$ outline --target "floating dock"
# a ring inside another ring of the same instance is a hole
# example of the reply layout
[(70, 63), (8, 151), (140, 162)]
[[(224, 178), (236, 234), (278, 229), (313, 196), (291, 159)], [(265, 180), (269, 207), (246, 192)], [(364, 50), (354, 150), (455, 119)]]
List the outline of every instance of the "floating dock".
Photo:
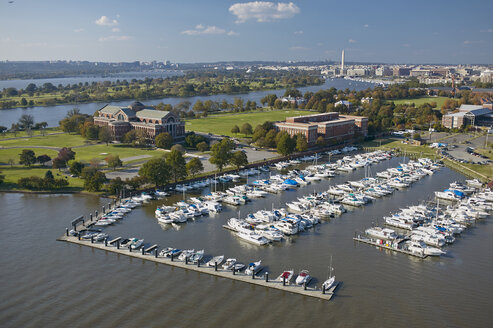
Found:
[[(79, 240), (78, 237), (64, 235), (57, 239), (57, 240), (94, 248), (100, 250), (119, 254), (140, 259), (202, 273), (252, 284), (264, 287), (277, 289), (287, 292), (311, 297), (329, 301), (333, 296), (338, 284), (333, 285), (330, 289), (324, 292), (319, 287), (306, 286), (286, 283), (285, 286), (282, 281), (276, 280), (277, 275), (269, 276), (268, 272), (261, 276), (257, 275), (248, 275), (242, 272), (236, 272), (234, 273), (230, 270), (226, 270), (219, 266), (216, 271), (216, 267), (209, 267), (202, 263), (198, 264), (187, 263), (176, 259), (172, 260), (166, 257), (155, 257), (159, 252), (158, 246), (154, 245), (146, 249), (138, 249), (130, 251), (125, 248), (117, 248), (116, 242), (91, 242), (91, 240)], [(150, 252), (146, 252), (150, 249)]]
[[(324, 291), (316, 286), (304, 286), (286, 282), (284, 285), (282, 281), (276, 280), (277, 275), (270, 275), (266, 271), (262, 276), (258, 275), (248, 275), (242, 272), (235, 272), (223, 269), (220, 265), (218, 268), (206, 266), (205, 263), (195, 264), (165, 257), (159, 257), (159, 246), (155, 244), (146, 248), (144, 246), (140, 249), (135, 249), (131, 251), (127, 248), (119, 247), (122, 238), (118, 237), (100, 242), (89, 240), (79, 239), (79, 237), (70, 235), (68, 228), (65, 234), (56, 240), (62, 241), (114, 253), (162, 264), (202, 273), (252, 284), (264, 287), (277, 289), (287, 292), (311, 297), (329, 301), (334, 296), (334, 292), (339, 283), (337, 282), (330, 288)], [(80, 232), (91, 228), (94, 224), (105, 212), (104, 206), (101, 214), (95, 213), (93, 221), (92, 213), (89, 220), (85, 220), (82, 216), (77, 218), (71, 222), (73, 230)], [(114, 204), (107, 204), (110, 211), (112, 207), (117, 205), (116, 200)]]
[(391, 246), (388, 246), (384, 244), (381, 244), (369, 238), (367, 238), (359, 236), (360, 237), (354, 237), (353, 240), (371, 245), (381, 248), (405, 254), (423, 259), (427, 257), (428, 255), (415, 253), (399, 248)]

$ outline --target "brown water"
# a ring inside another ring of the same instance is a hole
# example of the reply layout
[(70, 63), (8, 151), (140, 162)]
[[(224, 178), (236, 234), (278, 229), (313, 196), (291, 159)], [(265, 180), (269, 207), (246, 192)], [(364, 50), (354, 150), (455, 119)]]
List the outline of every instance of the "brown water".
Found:
[[(224, 254), (244, 262), (261, 259), (273, 277), (284, 269), (309, 269), (317, 284), (326, 277), (331, 254), (337, 280), (342, 281), (333, 300), (329, 302), (216, 277), (56, 241), (72, 218), (100, 208), (107, 200), (85, 195), (42, 195), (0, 194), (0, 245), (1, 249), (0, 320), (2, 327), (151, 327), (221, 327), (225, 326), (290, 327), (322, 326), (349, 327), (489, 327), (493, 317), (490, 311), (493, 301), (493, 251), (491, 242), (493, 227), (488, 218), (465, 232), (452, 246), (447, 247), (448, 255), (438, 259), (430, 258), (423, 260), (378, 249), (351, 241), (355, 231), (362, 231), (374, 221), (399, 208), (431, 197), (434, 190), (444, 189), (450, 181), (465, 179), (456, 172), (444, 168), (432, 176), (424, 178), (408, 189), (320, 224), (316, 228), (272, 246), (258, 247), (241, 242), (230, 232), (221, 227), (229, 217), (237, 216), (237, 209), (227, 207), (219, 215), (201, 218), (183, 225), (180, 230), (162, 228), (154, 218), (155, 207), (165, 201), (156, 201), (131, 213), (121, 223), (107, 229), (111, 236), (140, 237), (158, 245), (203, 249), (210, 255)], [(302, 194), (326, 189), (328, 185), (363, 176), (363, 169), (277, 196), (272, 195), (239, 208), (243, 216), (258, 209), (278, 206)], [(373, 172), (397, 165), (398, 158), (372, 167)], [(179, 194), (166, 202), (176, 201)]]

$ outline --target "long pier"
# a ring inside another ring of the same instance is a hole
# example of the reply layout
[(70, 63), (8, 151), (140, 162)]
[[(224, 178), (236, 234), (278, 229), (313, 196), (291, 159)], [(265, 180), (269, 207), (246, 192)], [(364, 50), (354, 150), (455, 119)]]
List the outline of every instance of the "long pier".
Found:
[(287, 292), (311, 297), (329, 301), (333, 297), (334, 292), (338, 285), (337, 283), (326, 291), (322, 290), (316, 286), (306, 286), (287, 283), (276, 280), (277, 275), (269, 278), (269, 274), (267, 271), (263, 276), (253, 275), (248, 275), (242, 272), (234, 272), (230, 270), (226, 270), (221, 267), (216, 268), (207, 266), (202, 263), (194, 264), (165, 257), (159, 257), (159, 248), (156, 244), (146, 249), (143, 248), (130, 251), (129, 249), (117, 247), (119, 239), (115, 238), (110, 242), (94, 242), (90, 240), (86, 240), (70, 235), (63, 235), (56, 240), (58, 240), (105, 251), (119, 254), (144, 260), (189, 270), (233, 280), (239, 281), (268, 288), (273, 288)]
[(362, 237), (354, 237), (353, 240), (371, 245), (385, 249), (386, 249), (397, 252), (406, 254), (408, 255), (417, 257), (423, 259), (427, 257), (429, 255), (424, 254), (420, 254), (414, 253), (400, 248), (384, 245), (386, 244), (381, 244), (376, 242), (371, 239)]

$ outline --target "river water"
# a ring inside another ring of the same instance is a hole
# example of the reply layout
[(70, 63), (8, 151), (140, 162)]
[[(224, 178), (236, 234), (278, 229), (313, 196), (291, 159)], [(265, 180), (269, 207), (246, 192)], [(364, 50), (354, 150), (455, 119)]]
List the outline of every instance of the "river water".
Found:
[[(74, 105), (75, 104), (42, 107), (24, 108), (17, 108), (0, 110), (0, 125), (10, 127), (12, 123), (17, 123), (22, 114), (28, 114), (34, 117), (35, 122), (47, 122), (50, 127), (58, 126), (60, 120), (64, 118), (68, 111), (75, 107), (79, 108), (81, 113), (92, 115), (96, 111), (108, 103), (85, 103)], [(183, 101), (189, 101), (193, 104), (198, 100), (206, 101), (211, 100), (220, 102), (224, 99), (230, 103), (234, 103), (234, 98), (239, 97), (245, 101), (249, 100), (257, 102), (257, 105), (261, 105), (260, 101), (264, 96), (274, 93), (281, 97), (284, 93), (286, 89), (280, 89), (276, 90), (269, 90), (252, 92), (244, 94), (234, 94), (236, 95), (225, 94), (205, 96), (185, 97), (173, 97), (158, 99), (140, 100), (146, 105), (156, 105), (162, 102), (168, 104), (175, 105)], [(298, 88), (303, 94), (307, 91), (316, 92), (323, 89), (328, 89), (332, 87), (339, 89), (363, 90), (374, 86), (374, 83), (347, 80), (339, 78), (337, 79), (327, 79), (324, 84), (315, 86), (310, 86)], [(110, 103), (113, 105), (120, 106), (127, 106), (133, 102), (133, 100), (124, 100)], [(130, 78), (138, 78), (142, 79), (146, 76), (133, 76)], [(74, 78), (73, 83), (77, 83), (78, 79)], [(106, 78), (101, 79), (106, 81)]]
[[(433, 191), (445, 188), (451, 181), (464, 180), (463, 176), (445, 167), (431, 176), (425, 177), (407, 189), (322, 223), (315, 228), (275, 245), (258, 247), (243, 242), (221, 226), (240, 209), (242, 218), (250, 212), (283, 204), (309, 192), (326, 190), (328, 186), (364, 176), (362, 169), (279, 195), (272, 195), (236, 209), (226, 206), (222, 213), (183, 224), (180, 229), (160, 227), (153, 215), (156, 206), (177, 201), (182, 195), (175, 195), (166, 200), (154, 201), (126, 216), (121, 223), (105, 229), (111, 236), (142, 237), (149, 243), (182, 248), (205, 249), (207, 255), (223, 254), (246, 263), (260, 258), (273, 277), (285, 269), (308, 269), (318, 285), (326, 278), (329, 259), (333, 256), (334, 273), (341, 284), (330, 302), (180, 269), (67, 243), (54, 241), (74, 217), (99, 209), (107, 200), (87, 195), (0, 194), (0, 237), (2, 278), (0, 282), (0, 321), (3, 327), (221, 327), (225, 326), (292, 327), (485, 327), (492, 325), (490, 309), (493, 304), (493, 249), (491, 245), (493, 227), (488, 218), (468, 230), (452, 245), (447, 247), (448, 254), (440, 258), (419, 259), (353, 242), (354, 231), (361, 231), (390, 212), (432, 197)], [(372, 166), (373, 173), (396, 165), (401, 159), (397, 158)]]

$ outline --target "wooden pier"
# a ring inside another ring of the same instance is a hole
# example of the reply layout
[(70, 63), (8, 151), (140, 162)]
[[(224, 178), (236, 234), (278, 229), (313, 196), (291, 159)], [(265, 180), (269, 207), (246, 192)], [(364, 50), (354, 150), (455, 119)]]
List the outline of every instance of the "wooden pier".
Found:
[(429, 255), (423, 254), (423, 255), (415, 253), (399, 248), (385, 245), (386, 244), (381, 244), (374, 241), (372, 239), (366, 238), (360, 236), (358, 237), (354, 237), (353, 240), (371, 245), (385, 249), (405, 254), (423, 259), (427, 257)]
[(107, 242), (93, 242), (69, 235), (62, 235), (58, 240), (106, 251), (140, 259), (202, 273), (243, 282), (269, 288), (273, 288), (287, 292), (311, 297), (329, 301), (334, 296), (334, 292), (338, 285), (338, 282), (325, 292), (316, 286), (307, 286), (285, 283), (276, 280), (277, 274), (271, 275), (267, 272), (262, 276), (253, 275), (248, 275), (242, 272), (236, 272), (234, 273), (230, 270), (225, 270), (220, 267), (216, 268), (207, 266), (203, 263), (197, 264), (188, 263), (174, 259), (173, 262), (170, 258), (157, 256), (159, 253), (159, 247), (156, 245), (151, 246), (151, 253), (147, 252), (148, 248), (143, 250), (134, 250), (130, 252), (127, 248), (117, 248), (117, 242), (118, 238), (112, 239), (113, 243)]

